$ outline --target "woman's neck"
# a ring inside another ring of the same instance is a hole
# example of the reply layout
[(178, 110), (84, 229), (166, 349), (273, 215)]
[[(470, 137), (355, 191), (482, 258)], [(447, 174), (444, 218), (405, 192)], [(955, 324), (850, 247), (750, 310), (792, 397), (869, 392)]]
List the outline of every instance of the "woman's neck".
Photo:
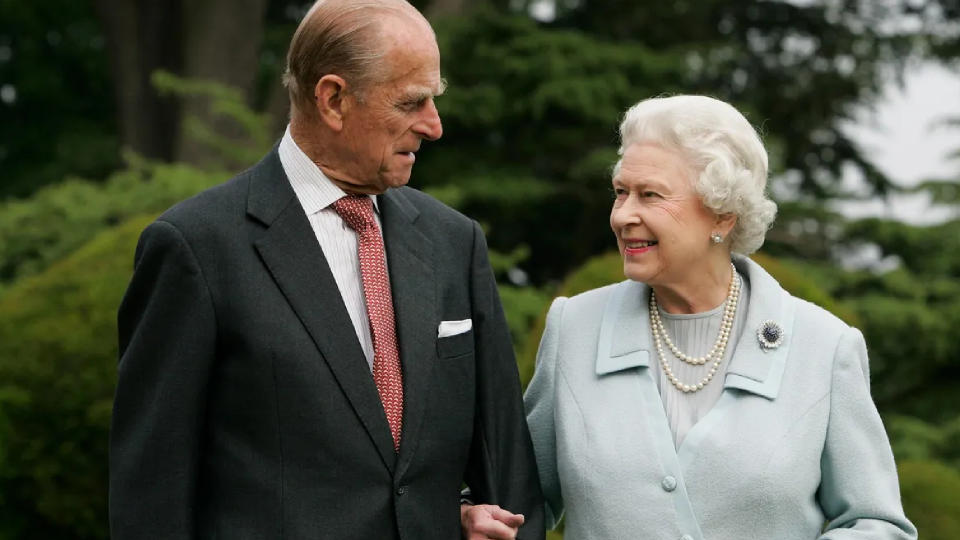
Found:
[(707, 272), (699, 272), (695, 279), (685, 279), (676, 283), (660, 284), (651, 286), (656, 295), (657, 303), (665, 312), (675, 314), (689, 314), (705, 312), (715, 308), (722, 304), (727, 298), (733, 273), (733, 268), (728, 259), (722, 262), (709, 265)]

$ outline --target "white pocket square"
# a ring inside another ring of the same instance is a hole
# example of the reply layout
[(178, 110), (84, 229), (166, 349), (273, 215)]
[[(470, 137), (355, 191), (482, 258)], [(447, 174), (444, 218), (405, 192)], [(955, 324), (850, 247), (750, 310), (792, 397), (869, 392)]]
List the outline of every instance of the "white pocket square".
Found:
[(472, 329), (472, 319), (465, 319), (467, 320), (451, 321), (441, 321), (441, 322), (438, 328), (438, 338), (448, 337), (464, 333)]

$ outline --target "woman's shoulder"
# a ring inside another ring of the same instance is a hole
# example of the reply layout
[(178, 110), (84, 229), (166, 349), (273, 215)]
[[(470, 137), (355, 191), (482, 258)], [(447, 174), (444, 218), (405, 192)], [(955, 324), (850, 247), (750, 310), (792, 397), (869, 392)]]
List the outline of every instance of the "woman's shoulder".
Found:
[(577, 319), (599, 317), (603, 312), (607, 304), (617, 287), (627, 286), (628, 280), (585, 291), (569, 297), (565, 296), (559, 296), (553, 300), (550, 311), (554, 318), (558, 317), (561, 312), (565, 318), (572, 316)]
[(845, 334), (856, 330), (834, 314), (820, 306), (809, 301), (789, 294), (790, 300), (795, 304), (795, 327), (799, 330), (810, 331), (822, 337), (832, 336), (838, 339)]

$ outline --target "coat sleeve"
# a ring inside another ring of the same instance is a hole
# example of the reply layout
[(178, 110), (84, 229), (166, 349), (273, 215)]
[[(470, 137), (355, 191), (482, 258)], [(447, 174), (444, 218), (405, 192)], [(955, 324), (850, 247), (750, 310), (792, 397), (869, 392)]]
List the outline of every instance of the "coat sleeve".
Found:
[(141, 539), (194, 539), (194, 515), (207, 381), (215, 353), (216, 325), (211, 297), (196, 257), (181, 232), (169, 222), (157, 221), (144, 230), (137, 247), (134, 274), (118, 313), (120, 355), (111, 429), (110, 454), (109, 501), (111, 537), (116, 540)]
[(527, 420), (533, 442), (541, 486), (545, 500), (546, 526), (551, 529), (555, 528), (563, 514), (563, 500), (557, 463), (555, 412), (555, 395), (558, 346), (562, 315), (566, 299), (561, 297), (554, 300), (548, 313), (545, 328), (538, 351), (535, 372), (524, 397)]
[(820, 538), (824, 540), (838, 540), (858, 538), (917, 539), (917, 530), (904, 514), (900, 498), (897, 473), (890, 445), (879, 415), (870, 395), (868, 358), (863, 335), (857, 330), (850, 327), (841, 338), (834, 360), (832, 380), (830, 413), (824, 450), (821, 459), (821, 483), (818, 493), (819, 502), (829, 522)]
[(488, 257), (486, 242), (478, 225), (474, 222), (471, 274), (472, 315), (476, 356), (476, 408), (474, 432), (465, 477), (473, 501), (479, 504), (496, 504), (515, 513), (524, 513), (525, 521), (518, 538), (540, 540), (544, 535), (542, 498), (530, 436), (524, 416), (519, 377), (511, 340)]

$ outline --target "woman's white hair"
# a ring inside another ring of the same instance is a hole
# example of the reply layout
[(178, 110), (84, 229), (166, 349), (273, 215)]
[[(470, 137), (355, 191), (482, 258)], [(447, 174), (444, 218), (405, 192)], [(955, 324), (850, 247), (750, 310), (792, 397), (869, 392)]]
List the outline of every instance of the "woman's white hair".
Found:
[[(740, 112), (728, 103), (710, 97), (695, 95), (649, 98), (636, 104), (627, 111), (620, 126), (621, 146), (618, 153), (622, 156), (627, 147), (639, 143), (654, 143), (680, 153), (695, 172), (694, 188), (707, 208), (718, 214), (735, 214), (737, 221), (730, 235), (731, 251), (746, 255), (755, 252), (763, 243), (766, 232), (775, 218), (777, 207), (765, 194), (768, 169), (768, 156), (757, 132)], [(614, 177), (619, 173), (622, 159), (614, 166)]]

